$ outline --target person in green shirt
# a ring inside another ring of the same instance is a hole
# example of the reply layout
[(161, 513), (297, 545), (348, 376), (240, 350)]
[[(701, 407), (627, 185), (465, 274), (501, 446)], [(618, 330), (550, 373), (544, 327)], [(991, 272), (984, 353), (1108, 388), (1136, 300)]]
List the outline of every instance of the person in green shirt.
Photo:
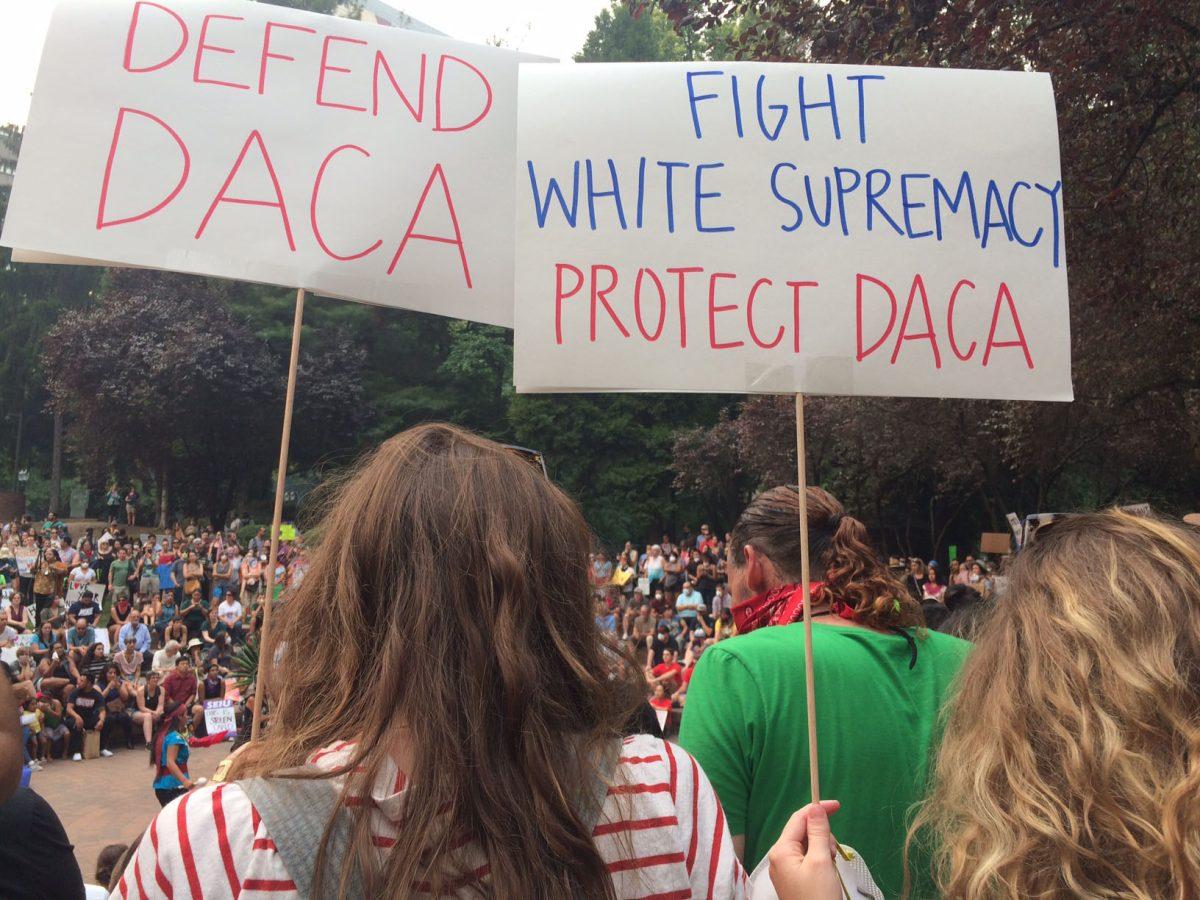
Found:
[[(802, 591), (797, 488), (782, 485), (757, 496), (733, 527), (726, 560), (738, 636), (710, 647), (699, 660), (690, 684), (678, 742), (699, 761), (715, 788), (747, 870), (755, 869), (794, 812), (811, 801), (806, 711), (805, 654), (802, 617), (805, 596), (812, 602), (814, 678), (821, 796), (842, 803), (832, 823), (837, 838), (860, 853), (886, 898), (900, 896), (904, 883), (904, 848), (909, 808), (923, 797), (938, 730), (938, 712), (970, 647), (965, 641), (923, 629), (920, 607), (876, 557), (863, 524), (846, 514), (838, 501), (820, 488), (807, 488), (809, 543), (814, 575), (820, 579)], [(927, 856), (911, 851), (912, 897), (934, 897)]]

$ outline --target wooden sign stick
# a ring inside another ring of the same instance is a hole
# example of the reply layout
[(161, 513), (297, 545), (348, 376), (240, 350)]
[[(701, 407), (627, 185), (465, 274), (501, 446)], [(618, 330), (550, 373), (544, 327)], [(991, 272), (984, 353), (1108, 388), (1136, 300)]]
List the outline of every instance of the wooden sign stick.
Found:
[(265, 647), (265, 637), (270, 626), (273, 603), (274, 579), (278, 555), (278, 550), (290, 440), (301, 330), (306, 292), (302, 288), (297, 290), (292, 338), (280, 448), (270, 545), (270, 553), (265, 580), (265, 595), (263, 611), (263, 623), (258, 636), (259, 656), (256, 680), (256, 692), (251, 731), (251, 742), (257, 740), (260, 732), (262, 711), (267, 695), (267, 671)]
[(806, 702), (811, 802), (816, 803), (820, 798), (816, 712), (814, 678), (810, 583), (810, 567), (809, 550), (804, 411), (804, 402), (802, 393), (795, 393), (795, 404), (798, 487), (799, 502), (798, 509), (800, 527), (801, 561), (801, 582), (804, 593), (803, 613), (805, 657)]

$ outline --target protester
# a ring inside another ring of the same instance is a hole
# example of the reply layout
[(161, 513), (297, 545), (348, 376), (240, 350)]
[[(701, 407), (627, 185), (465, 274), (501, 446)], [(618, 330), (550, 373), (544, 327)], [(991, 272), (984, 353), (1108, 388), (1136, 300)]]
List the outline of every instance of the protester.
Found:
[[(316, 783), (331, 782), (327, 805), (297, 807), (322, 827), (339, 814), (355, 825), (346, 852), (331, 856), (327, 843), (315, 841), (301, 863), (313, 868), (319, 896), (348, 896), (353, 881), (365, 896), (405, 897), (417, 881), (433, 895), (547, 898), (662, 895), (741, 896), (745, 884), (717, 803), (704, 775), (685, 753), (649, 736), (620, 737), (624, 726), (645, 703), (637, 670), (618, 666), (594, 624), (587, 564), (591, 534), (574, 504), (535, 469), (502, 447), (449, 426), (421, 426), (383, 444), (338, 491), (320, 530), (323, 537), (301, 586), (282, 608), (261, 652), (271, 666), (272, 721), (264, 736), (234, 759), (233, 776), (269, 775), (309, 760)], [(253, 851), (256, 842), (272, 840), (272, 824), (253, 816), (249, 797), (307, 796), (314, 782), (288, 779), (200, 788), (156, 819), (157, 844), (144, 841), (121, 886), (137, 897), (134, 871), (162, 873), (167, 885), (187, 877), (292, 880), (278, 852)], [(375, 685), (375, 700), (362, 702), (363, 675)], [(360, 552), (363, 533), (372, 535), (373, 553)], [(453, 666), (430, 666), (429, 660), (452, 660)], [(187, 828), (187, 847), (178, 841), (181, 825)], [(221, 816), (213, 813), (219, 790)]]
[[(68, 751), (72, 756), (72, 760), (78, 762), (82, 760), (84, 735), (88, 732), (99, 732), (102, 736), (106, 715), (103, 696), (93, 685), (91, 678), (86, 674), (80, 674), (76, 681), (76, 688), (68, 693), (66, 707), (68, 727), (70, 731), (70, 746)], [(100, 748), (100, 756), (111, 757), (112, 753), (105, 745)]]
[(165, 807), (177, 798), (195, 787), (195, 783), (190, 779), (187, 764), (190, 752), (187, 740), (180, 733), (180, 729), (186, 721), (186, 715), (173, 715), (164, 718), (155, 747), (157, 758), (154, 781), (152, 787), (161, 806)]
[[(808, 488), (808, 529), (814, 584), (800, 586), (800, 537), (797, 489), (780, 486), (757, 496), (736, 523), (726, 552), (738, 638), (714, 644), (704, 653), (691, 680), (679, 740), (711, 776), (744, 862), (752, 869), (772, 845), (795, 810), (809, 803), (803, 626), (798, 624), (806, 597), (812, 601), (815, 688), (822, 791), (843, 802), (837, 834), (864, 855), (886, 897), (899, 896), (903, 883), (902, 858), (907, 808), (920, 797), (925, 761), (936, 731), (937, 715), (969, 645), (921, 628), (919, 604), (876, 557), (863, 524), (846, 513), (838, 501), (820, 488)], [(922, 882), (916, 896), (929, 896)]]
[[(1200, 536), (1195, 529), (1117, 510), (1063, 518), (1041, 528), (1015, 559), (1004, 601), (994, 605), (961, 672), (959, 689), (951, 700), (928, 795), (909, 831), (909, 863), (918, 867), (921, 847), (932, 847), (935, 891), (945, 898), (1042, 897), (1187, 898), (1200, 891), (1200, 827), (1196, 820), (1198, 710), (1200, 705)], [(781, 900), (841, 900), (843, 893), (832, 873), (827, 822), (810, 808), (799, 812), (772, 852), (771, 877)], [(833, 821), (838, 840), (845, 840), (842, 811)]]

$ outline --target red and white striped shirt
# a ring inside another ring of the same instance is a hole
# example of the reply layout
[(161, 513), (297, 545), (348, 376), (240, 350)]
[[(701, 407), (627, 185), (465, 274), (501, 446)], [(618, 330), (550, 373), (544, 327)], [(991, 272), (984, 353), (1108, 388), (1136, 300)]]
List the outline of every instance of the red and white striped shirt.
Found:
[[(685, 900), (691, 898), (745, 898), (747, 891), (746, 874), (735, 855), (722, 808), (706, 776), (692, 757), (672, 744), (645, 734), (627, 738), (593, 838), (607, 864), (618, 897), (642, 900)], [(259, 816), (239, 784), (231, 783), (197, 788), (168, 805), (156, 816), (111, 898), (177, 898), (184, 900), (296, 898), (295, 886)], [(405, 799), (405, 775), (389, 762), (371, 790), (373, 839), (382, 854), (394, 843)], [(460, 863), (486, 884), (489, 868), (481, 848), (469, 842), (458, 849)], [(324, 769), (346, 764), (352, 744), (343, 741), (314, 753), (309, 762)]]

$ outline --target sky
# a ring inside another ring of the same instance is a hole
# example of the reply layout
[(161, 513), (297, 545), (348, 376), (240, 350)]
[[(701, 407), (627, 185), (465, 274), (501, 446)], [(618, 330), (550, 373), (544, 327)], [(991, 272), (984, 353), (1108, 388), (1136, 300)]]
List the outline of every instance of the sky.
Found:
[[(581, 48), (598, 12), (608, 5), (608, 0), (388, 0), (389, 4), (455, 38), (478, 43), (490, 42), (498, 37), (505, 46), (566, 61)], [(0, 0), (0, 122), (25, 123), (41, 50), (53, 5), (52, 0)]]

